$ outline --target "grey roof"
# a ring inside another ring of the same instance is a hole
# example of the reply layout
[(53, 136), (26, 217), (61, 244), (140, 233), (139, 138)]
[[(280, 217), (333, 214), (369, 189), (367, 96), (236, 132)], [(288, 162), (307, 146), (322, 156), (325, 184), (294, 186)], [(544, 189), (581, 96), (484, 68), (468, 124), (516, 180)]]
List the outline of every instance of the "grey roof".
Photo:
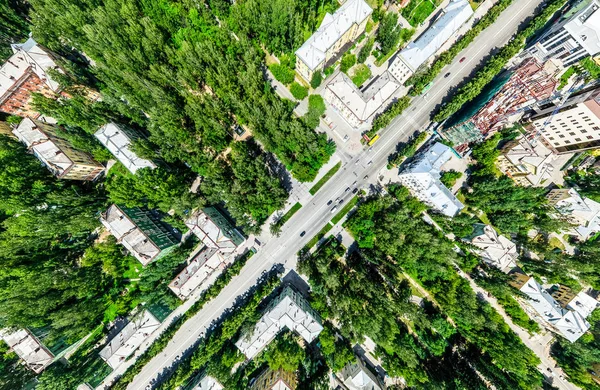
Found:
[(52, 363), (54, 356), (39, 340), (28, 331), (24, 329), (13, 331), (5, 329), (0, 334), (2, 338), (25, 363), (34, 372), (39, 373), (43, 371), (45, 367)]
[(154, 168), (157, 166), (151, 161), (138, 157), (129, 147), (133, 139), (140, 136), (123, 126), (118, 125), (114, 123), (108, 123), (100, 128), (94, 135), (131, 173), (135, 174), (137, 170), (145, 167)]

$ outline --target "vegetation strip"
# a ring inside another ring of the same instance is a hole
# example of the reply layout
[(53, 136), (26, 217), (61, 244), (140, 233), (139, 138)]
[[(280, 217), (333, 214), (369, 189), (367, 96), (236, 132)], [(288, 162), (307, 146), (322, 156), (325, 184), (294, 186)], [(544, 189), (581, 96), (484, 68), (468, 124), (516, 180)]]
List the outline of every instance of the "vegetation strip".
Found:
[(334, 225), (330, 222), (329, 222), (321, 229), (322, 230), (310, 240), (303, 249), (307, 249), (309, 250), (316, 245), (321, 238), (325, 237), (325, 236), (331, 229)]
[(469, 82), (462, 86), (459, 90), (440, 110), (434, 117), (434, 121), (439, 122), (449, 117), (456, 112), (466, 103), (478, 96), (486, 85), (494, 79), (498, 73), (500, 73), (509, 60), (521, 51), (524, 47), (527, 39), (537, 32), (539, 29), (543, 28), (551, 16), (561, 8), (565, 4), (566, 0), (555, 0), (548, 5), (533, 19), (528, 23), (526, 28), (520, 32), (496, 54), (490, 58), (485, 66), (477, 72), (475, 76), (469, 80)]
[(310, 188), (309, 192), (311, 195), (315, 195), (322, 186), (330, 179), (331, 179), (340, 168), (341, 166), (341, 162), (339, 162), (327, 172), (312, 188)]
[(238, 275), (242, 268), (255, 252), (248, 251), (238, 259), (218, 277), (214, 284), (204, 291), (198, 301), (186, 312), (177, 320), (170, 325), (136, 361), (133, 365), (129, 367), (121, 377), (113, 384), (112, 389), (119, 390), (125, 390), (127, 386), (150, 360), (159, 354), (167, 345), (182, 325), (201, 310), (205, 304), (218, 295), (221, 291), (231, 280), (234, 276)]
[(331, 221), (332, 224), (334, 225), (341, 221), (346, 214), (357, 204), (359, 200), (359, 196), (357, 195), (356, 195), (343, 207), (341, 211), (340, 211), (335, 215)]

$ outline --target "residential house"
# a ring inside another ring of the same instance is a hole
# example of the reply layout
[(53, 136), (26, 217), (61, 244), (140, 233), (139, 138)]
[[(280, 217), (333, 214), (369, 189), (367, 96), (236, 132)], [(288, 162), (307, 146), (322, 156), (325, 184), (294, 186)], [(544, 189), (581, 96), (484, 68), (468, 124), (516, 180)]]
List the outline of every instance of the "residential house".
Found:
[(112, 123), (108, 123), (100, 128), (94, 135), (113, 155), (116, 159), (124, 165), (131, 173), (135, 174), (138, 169), (147, 168), (153, 169), (157, 167), (152, 161), (138, 157), (131, 149), (130, 145), (135, 139), (140, 138), (140, 135), (128, 127)]
[(316, 32), (295, 52), (296, 56), (296, 71), (309, 83), (314, 73), (322, 71), (329, 63), (333, 61), (338, 53), (345, 51), (348, 45), (361, 35), (365, 30), (368, 19), (372, 12), (372, 8), (363, 0), (348, 0), (332, 15), (327, 13)]
[(491, 226), (482, 224), (474, 224), (474, 232), (467, 240), (473, 245), (478, 248), (476, 252), (486, 263), (497, 268), (506, 273), (507, 273), (517, 266), (516, 262), (518, 255), (516, 244), (511, 241), (507, 238), (497, 233)]
[(554, 206), (560, 214), (567, 216), (569, 222), (576, 226), (567, 232), (576, 236), (582, 240), (586, 240), (600, 231), (600, 203), (588, 198), (582, 198), (574, 188), (569, 189), (555, 189), (549, 192), (547, 196), (550, 205)]
[(251, 387), (251, 390), (295, 390), (297, 386), (297, 380), (296, 373), (286, 371), (281, 368), (277, 370), (272, 370), (268, 368), (260, 374), (254, 381)]
[(338, 375), (344, 386), (349, 390), (383, 390), (385, 387), (375, 374), (371, 370), (361, 359), (357, 358), (353, 363), (350, 363), (345, 366)]
[(250, 360), (261, 351), (284, 329), (288, 329), (298, 333), (306, 342), (310, 343), (318, 336), (323, 329), (320, 317), (311, 307), (303, 296), (287, 285), (279, 296), (271, 301), (268, 307), (261, 318), (256, 324), (252, 332), (242, 335), (236, 343), (237, 348)]
[(148, 311), (144, 310), (129, 321), (117, 334), (112, 337), (110, 341), (100, 352), (100, 356), (112, 369), (116, 369), (120, 365), (149, 337), (160, 326), (160, 322)]
[(100, 219), (102, 223), (121, 244), (135, 257), (141, 262), (144, 266), (172, 251), (179, 242), (174, 235), (160, 220), (156, 214), (150, 211), (135, 207), (133, 208), (122, 207), (112, 204), (107, 211), (102, 214)]
[(212, 377), (207, 375), (203, 375), (191, 390), (223, 390), (224, 388), (216, 379)]
[(30, 38), (22, 44), (12, 44), (11, 47), (14, 54), (0, 67), (0, 111), (13, 115), (26, 116), (37, 118), (40, 114), (32, 108), (31, 102), (33, 93), (38, 93), (50, 97), (54, 97), (60, 88), (59, 84), (50, 77), (48, 73), (49, 69), (60, 70), (52, 54), (35, 42), (34, 38)]
[(442, 15), (416, 40), (408, 44), (396, 57), (389, 66), (389, 71), (402, 85), (421, 66), (441, 48), (446, 41), (451, 38), (460, 27), (472, 17), (473, 11), (468, 0), (452, 0), (448, 6), (443, 11)]
[(54, 356), (32, 333), (24, 329), (13, 331), (5, 329), (0, 332), (0, 336), (13, 352), (15, 352), (28, 368), (37, 374), (41, 373), (45, 368), (53, 362)]
[(452, 158), (453, 153), (452, 149), (441, 143), (436, 143), (427, 150), (419, 154), (412, 163), (405, 168), (399, 175), (400, 182), (409, 189), (412, 194), (420, 200), (443, 214), (451, 217), (456, 215), (464, 206), (440, 180), (441, 178), (441, 168), (446, 162)]
[(40, 160), (57, 178), (73, 180), (79, 180), (88, 181), (97, 179), (104, 171), (104, 166), (94, 160), (89, 154), (71, 147), (71, 144), (62, 138), (57, 133), (57, 127), (46, 123), (28, 118), (24, 118), (17, 127), (14, 128), (12, 132), (20, 141), (24, 143), (28, 150)]

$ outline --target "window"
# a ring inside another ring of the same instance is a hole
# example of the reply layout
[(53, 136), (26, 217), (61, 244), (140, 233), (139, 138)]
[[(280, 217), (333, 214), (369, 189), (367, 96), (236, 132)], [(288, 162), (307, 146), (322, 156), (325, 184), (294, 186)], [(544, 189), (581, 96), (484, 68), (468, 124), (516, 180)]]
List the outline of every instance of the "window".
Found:
[(586, 138), (591, 140), (592, 138), (593, 140), (593, 136), (588, 136), (590, 135), (586, 136)]
[(593, 126), (592, 129), (598, 131), (600, 130), (600, 127), (596, 126)]
[(575, 136), (575, 133), (573, 132), (569, 132), (569, 135), (574, 136)]
[(554, 140), (554, 137), (549, 137), (549, 140)]
[(581, 130), (581, 133), (585, 134), (586, 132), (587, 134), (587, 130)]
[(569, 144), (572, 143), (568, 140), (565, 140), (564, 142), (565, 144)]
[(575, 138), (576, 143), (577, 142), (581, 142), (581, 139), (579, 138)]
[(561, 134), (557, 135), (560, 137), (558, 138), (565, 138), (565, 136)]

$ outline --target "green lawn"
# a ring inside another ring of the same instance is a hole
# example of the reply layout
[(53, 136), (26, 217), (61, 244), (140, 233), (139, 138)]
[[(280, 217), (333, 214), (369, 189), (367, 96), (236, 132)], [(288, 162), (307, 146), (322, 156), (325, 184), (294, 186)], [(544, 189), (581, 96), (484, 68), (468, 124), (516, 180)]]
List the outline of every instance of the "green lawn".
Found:
[(321, 229), (322, 230), (310, 240), (305, 247), (305, 248), (310, 249), (317, 244), (319, 240), (325, 236), (331, 229), (334, 225), (330, 222), (329, 222)]
[[(402, 14), (405, 18), (411, 25), (411, 26), (416, 27), (425, 21), (430, 14), (435, 10), (436, 6), (431, 0), (411, 0), (408, 6), (402, 10)], [(436, 0), (436, 4), (438, 3)]]
[(318, 190), (339, 170), (341, 166), (341, 162), (339, 162), (320, 179), (309, 191), (310, 195), (315, 195)]
[(336, 224), (341, 220), (342, 220), (345, 215), (356, 205), (359, 199), (358, 196), (354, 196), (342, 209), (342, 210), (337, 213), (330, 222), (335, 225)]
[(367, 65), (363, 64), (359, 64), (354, 67), (353, 71), (353, 75), (351, 78), (353, 82), (357, 87), (361, 87), (371, 76), (372, 75), (371, 71)]
[(303, 206), (298, 202), (295, 204), (277, 221), (277, 225), (282, 226)]

